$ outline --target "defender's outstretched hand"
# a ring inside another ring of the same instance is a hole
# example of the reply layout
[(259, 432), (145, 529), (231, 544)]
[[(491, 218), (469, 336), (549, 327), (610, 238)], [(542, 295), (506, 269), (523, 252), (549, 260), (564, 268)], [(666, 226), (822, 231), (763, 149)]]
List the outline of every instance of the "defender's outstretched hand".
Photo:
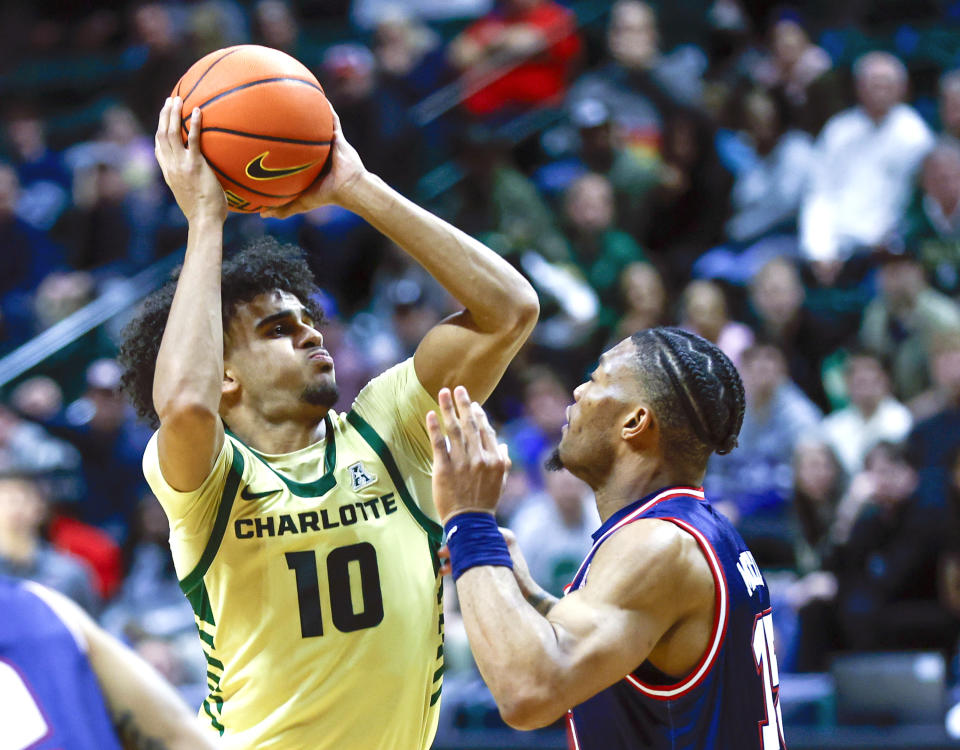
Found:
[(480, 405), (471, 401), (466, 388), (457, 385), (453, 396), (447, 388), (441, 389), (438, 396), (440, 415), (431, 410), (426, 417), (426, 425), (432, 443), (434, 456), (433, 489), (434, 500), (439, 514), (444, 523), (458, 513), (473, 511), (493, 513), (501, 494), (504, 480), (511, 467), (506, 444), (497, 445), (497, 437)]
[(261, 216), (269, 218), (284, 218), (328, 204), (344, 205), (350, 186), (367, 173), (358, 153), (344, 137), (339, 118), (335, 110), (331, 107), (333, 118), (333, 131), (332, 144), (327, 163), (315, 183), (297, 198), (285, 205), (261, 210)]
[(215, 174), (201, 153), (199, 143), (202, 113), (198, 107), (192, 110), (187, 148), (183, 146), (180, 133), (182, 102), (181, 97), (168, 98), (160, 112), (155, 141), (155, 154), (164, 177), (184, 215), (190, 221), (202, 215), (226, 220), (227, 205), (224, 193)]

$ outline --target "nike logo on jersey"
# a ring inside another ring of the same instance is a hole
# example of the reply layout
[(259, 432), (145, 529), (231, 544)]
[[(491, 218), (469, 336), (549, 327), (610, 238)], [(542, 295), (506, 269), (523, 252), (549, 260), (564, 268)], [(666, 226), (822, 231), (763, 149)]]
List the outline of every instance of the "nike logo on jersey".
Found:
[(268, 151), (257, 156), (246, 165), (245, 172), (248, 177), (255, 180), (272, 180), (297, 174), (306, 170), (315, 165), (318, 162), (315, 160), (302, 165), (289, 167), (279, 167), (275, 168), (264, 166), (263, 161), (271, 153)]
[(241, 491), (241, 496), (243, 500), (251, 501), (272, 495), (280, 492), (279, 488), (260, 492), (252, 492), (249, 486), (244, 486)]

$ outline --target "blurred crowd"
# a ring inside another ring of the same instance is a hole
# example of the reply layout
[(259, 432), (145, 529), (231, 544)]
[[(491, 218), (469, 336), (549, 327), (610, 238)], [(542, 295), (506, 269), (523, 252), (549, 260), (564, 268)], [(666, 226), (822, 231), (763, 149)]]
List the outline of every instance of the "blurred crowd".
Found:
[[(152, 158), (152, 131), (161, 103), (193, 60), (218, 47), (254, 41), (291, 52), (315, 71), (367, 166), (400, 190), (484, 241), (526, 274), (541, 296), (542, 320), (488, 405), (514, 458), (499, 520), (514, 530), (538, 581), (559, 594), (585, 554), (599, 521), (589, 488), (565, 472), (544, 473), (543, 457), (557, 442), (571, 396), (605, 347), (644, 327), (675, 324), (706, 337), (727, 352), (743, 375), (748, 405), (738, 450), (710, 460), (706, 494), (738, 526), (772, 585), (781, 671), (822, 671), (838, 650), (929, 649), (955, 657), (960, 629), (960, 3), (949, 0), (869, 0), (801, 3), (801, 9), (750, 0), (687, 0), (667, 3), (536, 0), (363, 0), (114, 2), (0, 2), (0, 126), (0, 354), (7, 354), (152, 264), (182, 250), (187, 228)], [(169, 555), (165, 517), (143, 482), (139, 462), (150, 431), (135, 420), (121, 393), (116, 351), (122, 317), (75, 340), (5, 387), (0, 405), (0, 571), (40, 580), (74, 597), (186, 690), (203, 690), (203, 662)], [(412, 353), (423, 334), (456, 305), (418, 266), (348, 211), (329, 206), (283, 221), (234, 214), (226, 224), (226, 251), (265, 231), (305, 247), (324, 291), (325, 338), (336, 359), (343, 409), (369, 378)], [(450, 588), (447, 598), (448, 682), (475, 680)]]

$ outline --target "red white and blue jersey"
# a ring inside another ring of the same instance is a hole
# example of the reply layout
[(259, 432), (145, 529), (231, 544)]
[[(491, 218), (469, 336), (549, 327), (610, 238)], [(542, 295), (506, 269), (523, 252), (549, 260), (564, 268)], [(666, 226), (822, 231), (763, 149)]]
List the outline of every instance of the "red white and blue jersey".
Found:
[(585, 587), (593, 558), (602, 544), (622, 527), (639, 519), (657, 519), (675, 524), (697, 541), (708, 563), (715, 582), (715, 614), (710, 640), (702, 659), (691, 672), (679, 681), (662, 673), (647, 661), (617, 682), (571, 710), (567, 715), (570, 750), (785, 750), (779, 703), (779, 678), (774, 646), (769, 591), (750, 551), (727, 519), (710, 505), (701, 489), (676, 487), (660, 490), (622, 509), (609, 518), (593, 536), (594, 544), (566, 592)]
[(83, 636), (66, 625), (44, 598), (44, 590), (36, 585), (0, 576), (0, 722), (0, 746), (12, 750), (120, 750), (100, 688), (86, 655)]

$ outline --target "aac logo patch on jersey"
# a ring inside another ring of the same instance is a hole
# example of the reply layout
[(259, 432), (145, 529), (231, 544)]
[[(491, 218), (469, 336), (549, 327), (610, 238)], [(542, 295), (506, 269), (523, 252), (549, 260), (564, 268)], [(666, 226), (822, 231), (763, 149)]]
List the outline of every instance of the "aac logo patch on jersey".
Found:
[(362, 462), (358, 461), (347, 468), (350, 473), (351, 483), (351, 490), (356, 491), (371, 484), (377, 480), (376, 475), (367, 471)]

